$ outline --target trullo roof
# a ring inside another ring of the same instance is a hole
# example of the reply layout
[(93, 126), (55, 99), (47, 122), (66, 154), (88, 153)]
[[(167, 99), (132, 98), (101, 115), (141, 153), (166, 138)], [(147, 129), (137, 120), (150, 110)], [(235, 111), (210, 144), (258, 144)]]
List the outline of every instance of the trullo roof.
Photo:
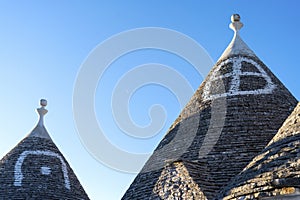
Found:
[(44, 125), (44, 115), (48, 112), (45, 108), (47, 101), (42, 99), (41, 102), (41, 108), (36, 109), (40, 116), (39, 122), (29, 135), (28, 135), (5, 156), (0, 160), (0, 199), (6, 200), (17, 199), (51, 199), (88, 200), (89, 198), (77, 178), (67, 161), (52, 140), (49, 135)]
[[(229, 45), (178, 117), (124, 195), (123, 200), (148, 199), (189, 199), (191, 191), (195, 193), (194, 199), (215, 199), (222, 188), (246, 166), (269, 142), (296, 105), (297, 101), (293, 96), (268, 68), (245, 43), (239, 35), (239, 31), (242, 26), (239, 15), (235, 14), (232, 18), (232, 22), (230, 26), (234, 31), (234, 37)], [(195, 188), (188, 187), (187, 180), (192, 184), (197, 184)], [(183, 181), (176, 181), (178, 178)], [(172, 183), (176, 182), (176, 186)]]

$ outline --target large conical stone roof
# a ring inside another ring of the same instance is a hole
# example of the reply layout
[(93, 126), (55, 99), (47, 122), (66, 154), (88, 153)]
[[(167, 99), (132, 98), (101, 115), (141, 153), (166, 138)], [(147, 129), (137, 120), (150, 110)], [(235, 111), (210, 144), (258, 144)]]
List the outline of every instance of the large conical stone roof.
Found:
[(40, 116), (40, 119), (37, 125), (29, 135), (27, 136), (18, 144), (5, 156), (0, 160), (0, 199), (6, 200), (17, 199), (54, 199), (85, 200), (89, 199), (83, 188), (65, 158), (51, 139), (43, 123), (43, 117), (48, 111), (44, 108), (46, 105), (46, 100), (41, 100), (42, 107), (37, 110)]
[[(194, 199), (215, 199), (219, 191), (249, 163), (269, 142), (296, 105), (297, 101), (293, 96), (266, 66), (245, 43), (239, 35), (239, 30), (242, 26), (238, 15), (233, 15), (230, 27), (236, 32), (231, 42), (194, 95), (169, 130), (122, 198), (127, 200), (140, 199), (167, 199), (172, 193), (172, 182), (160, 182), (164, 179), (166, 166), (171, 162), (175, 162), (179, 160), (189, 163), (189, 169), (193, 164), (198, 170), (197, 177), (192, 180), (198, 185), (198, 190), (204, 194)], [(177, 199), (189, 199), (184, 196), (193, 188), (182, 189), (177, 194)], [(162, 190), (156, 189), (158, 184)]]
[(251, 163), (225, 188), (222, 194), (226, 200), (233, 199), (300, 199), (300, 102), (293, 112), (288, 118), (275, 136), (263, 151), (253, 159)]

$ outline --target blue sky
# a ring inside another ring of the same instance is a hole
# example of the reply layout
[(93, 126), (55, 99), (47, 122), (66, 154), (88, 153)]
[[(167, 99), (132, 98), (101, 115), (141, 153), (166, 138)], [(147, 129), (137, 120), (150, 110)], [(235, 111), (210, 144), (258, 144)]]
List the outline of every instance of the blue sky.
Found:
[[(91, 156), (80, 141), (73, 116), (72, 101), (75, 81), (83, 62), (97, 45), (114, 35), (127, 30), (146, 27), (158, 27), (170, 29), (180, 32), (192, 38), (204, 47), (215, 63), (231, 40), (233, 33), (228, 27), (231, 14), (239, 13), (244, 24), (241, 35), (245, 42), (285, 85), (298, 100), (300, 96), (299, 84), (300, 60), (299, 52), (300, 40), (300, 14), (299, 10), (300, 4), (297, 0), (252, 0), (222, 1), (218, 0), (204, 1), (140, 1), (134, 0), (126, 2), (115, 1), (34, 1), (0, 1), (0, 89), (1, 93), (0, 116), (0, 155), (3, 156), (19, 142), (35, 126), (37, 116), (34, 110), (38, 105), (40, 97), (48, 99), (46, 125), (49, 133), (72, 167), (91, 199), (120, 199), (136, 175), (114, 170), (102, 164)], [(110, 107), (111, 92), (120, 77), (135, 67), (144, 63), (161, 63), (175, 69), (186, 78), (195, 90), (204, 78), (195, 72), (190, 64), (173, 54), (159, 50), (145, 49), (124, 55), (114, 62), (98, 85), (95, 95), (95, 113), (99, 121), (104, 123), (103, 127), (110, 141), (126, 151), (138, 153), (147, 153), (151, 152), (180, 112), (181, 107), (173, 94), (165, 88), (154, 84), (139, 89), (128, 103), (133, 121), (142, 126), (149, 124), (148, 109), (154, 104), (164, 105), (167, 118), (162, 130), (154, 137), (146, 139), (127, 138), (113, 122)]]

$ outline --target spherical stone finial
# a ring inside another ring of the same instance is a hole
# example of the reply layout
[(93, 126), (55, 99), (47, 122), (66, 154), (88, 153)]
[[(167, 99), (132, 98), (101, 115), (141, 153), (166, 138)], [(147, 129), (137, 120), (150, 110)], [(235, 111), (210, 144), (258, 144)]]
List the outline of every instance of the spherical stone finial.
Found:
[(231, 24), (229, 26), (233, 31), (234, 29), (235, 34), (236, 33), (243, 27), (243, 23), (240, 22), (240, 15), (238, 14), (233, 14), (231, 17)]
[(47, 106), (47, 100), (45, 99), (41, 99), (40, 101), (40, 105), (43, 107)]
[(231, 17), (231, 22), (239, 22), (240, 20), (240, 15), (238, 14), (233, 14)]

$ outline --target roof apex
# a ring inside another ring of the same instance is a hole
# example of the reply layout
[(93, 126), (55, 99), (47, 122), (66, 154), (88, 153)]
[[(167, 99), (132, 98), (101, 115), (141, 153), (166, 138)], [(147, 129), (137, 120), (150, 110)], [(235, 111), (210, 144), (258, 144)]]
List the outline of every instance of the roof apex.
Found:
[(40, 102), (41, 107), (36, 109), (39, 115), (39, 120), (35, 128), (31, 131), (27, 137), (38, 137), (48, 139), (52, 140), (44, 125), (44, 116), (47, 114), (48, 110), (44, 108), (47, 106), (47, 100), (43, 99), (41, 99)]
[(232, 40), (219, 59), (220, 60), (222, 60), (228, 58), (229, 56), (238, 55), (256, 56), (255, 54), (247, 45), (242, 39), (239, 34), (239, 30), (243, 27), (243, 23), (240, 22), (240, 16), (237, 14), (233, 14), (231, 17), (232, 24), (231, 22), (229, 26), (234, 32), (234, 35)]

